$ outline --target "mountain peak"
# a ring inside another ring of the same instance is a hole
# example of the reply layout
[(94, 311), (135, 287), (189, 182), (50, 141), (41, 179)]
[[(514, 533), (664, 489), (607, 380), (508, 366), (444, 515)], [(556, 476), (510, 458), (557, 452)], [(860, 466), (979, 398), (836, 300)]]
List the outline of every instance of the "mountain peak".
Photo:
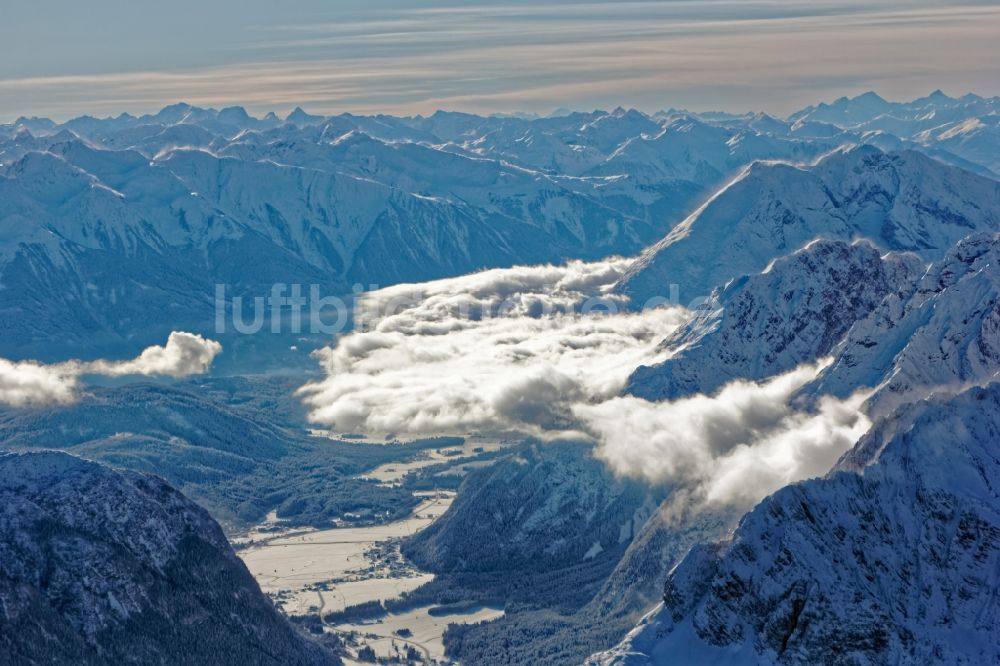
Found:
[(936, 89), (927, 95), (919, 98), (910, 103), (913, 107), (918, 107), (930, 105), (937, 105), (955, 101), (940, 89)]
[(51, 127), (55, 127), (56, 123), (49, 118), (33, 116), (32, 117), (20, 116), (13, 123), (15, 126), (20, 125), (30, 125)]
[(0, 559), (4, 564), (4, 576), (0, 577), (0, 597), (6, 601), (0, 620), (0, 650), (27, 663), (121, 663), (135, 657), (134, 645), (142, 645), (143, 659), (160, 664), (187, 661), (234, 664), (272, 662), (313, 664), (328, 663), (332, 660), (280, 617), (231, 548), (218, 524), (200, 507), (158, 477), (132, 472), (122, 472), (60, 452), (0, 453)]
[(243, 106), (230, 106), (221, 109), (218, 113), (219, 120), (244, 123), (250, 120), (251, 118)]
[(324, 116), (309, 114), (300, 106), (296, 106), (285, 118), (286, 122), (294, 124), (312, 124), (323, 120)]
[(853, 101), (861, 101), (871, 103), (887, 104), (889, 102), (873, 91), (868, 91), (855, 97)]
[(1000, 184), (908, 150), (887, 153), (872, 145), (860, 144), (836, 150), (813, 166), (801, 167), (785, 163), (755, 162), (655, 245), (648, 249), (628, 270), (618, 286), (638, 308), (652, 298), (667, 296), (669, 284), (679, 285), (681, 302), (709, 295), (713, 289), (742, 274), (760, 271), (772, 260), (820, 236), (850, 240), (861, 236), (871, 239), (881, 250), (914, 251), (927, 260), (937, 260), (958, 240), (974, 231), (995, 228), (994, 211), (1000, 210)]

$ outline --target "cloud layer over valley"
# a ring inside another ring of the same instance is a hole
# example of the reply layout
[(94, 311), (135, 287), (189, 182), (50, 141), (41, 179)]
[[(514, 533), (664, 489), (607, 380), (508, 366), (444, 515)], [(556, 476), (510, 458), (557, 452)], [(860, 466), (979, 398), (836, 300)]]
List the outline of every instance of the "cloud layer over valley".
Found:
[(490, 270), (458, 278), (389, 288), (366, 295), (360, 303), (358, 320), (365, 329), (343, 336), (334, 346), (318, 353), (329, 378), (302, 389), (315, 421), (346, 431), (417, 433), (466, 432), (473, 430), (517, 430), (540, 436), (580, 435), (571, 412), (572, 404), (597, 402), (617, 395), (634, 366), (656, 355), (657, 344), (686, 317), (682, 308), (667, 307), (626, 314), (622, 302), (609, 294), (628, 262), (620, 259), (603, 262)]
[(820, 373), (825, 363), (813, 365), (804, 365), (782, 375), (759, 382), (736, 380), (724, 386), (712, 396), (700, 394), (671, 401), (651, 402), (628, 395), (593, 405), (576, 405), (574, 412), (598, 438), (597, 455), (619, 474), (658, 483), (681, 485), (685, 504), (693, 501), (698, 504), (749, 506), (774, 491), (797, 480), (823, 475), (872, 425), (861, 408), (870, 392), (860, 392), (845, 400), (823, 397), (815, 410), (801, 411), (795, 408), (795, 393)]
[(574, 438), (594, 441), (595, 454), (619, 474), (675, 487), (683, 497), (702, 503), (747, 505), (791, 481), (824, 473), (870, 425), (860, 411), (863, 395), (841, 401), (822, 399), (813, 411), (794, 408), (794, 394), (819, 372), (821, 365), (809, 365), (761, 382), (738, 381), (724, 386), (715, 396), (697, 395), (670, 402), (652, 402), (619, 394), (636, 366), (665, 360), (671, 354), (660, 342), (689, 316), (685, 309), (669, 305), (630, 313), (611, 289), (629, 262), (620, 259), (600, 262), (490, 270), (457, 278), (388, 288), (363, 295), (358, 307), (358, 328), (317, 353), (328, 377), (301, 388), (312, 420), (342, 432), (362, 431), (368, 434), (465, 434), (476, 431), (526, 433), (543, 439)]

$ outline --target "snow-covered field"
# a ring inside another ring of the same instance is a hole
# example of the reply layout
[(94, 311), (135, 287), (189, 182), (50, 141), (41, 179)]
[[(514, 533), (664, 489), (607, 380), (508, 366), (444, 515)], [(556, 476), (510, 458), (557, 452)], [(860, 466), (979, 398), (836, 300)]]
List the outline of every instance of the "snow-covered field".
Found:
[[(280, 518), (271, 513), (265, 522), (233, 542), (243, 546), (240, 555), (262, 588), (287, 615), (325, 614), (370, 601), (394, 599), (432, 580), (433, 574), (420, 571), (401, 556), (398, 549), (398, 540), (424, 529), (445, 512), (454, 500), (454, 491), (435, 490), (415, 493), (424, 498), (407, 519), (386, 524), (367, 527), (345, 527), (321, 530), (282, 530)], [(370, 645), (379, 657), (389, 657), (412, 646), (429, 659), (444, 660), (443, 634), (448, 624), (482, 622), (503, 616), (502, 608), (481, 607), (444, 614), (431, 614), (432, 605), (390, 614), (374, 620), (337, 625), (331, 629), (340, 632), (358, 632), (360, 643)], [(384, 464), (362, 475), (385, 484), (397, 483), (410, 471), (433, 465), (455, 463), (447, 469), (461, 473), (481, 462), (467, 459), (501, 448), (505, 443), (496, 437), (469, 437), (463, 445), (431, 450), (415, 461)]]
[[(383, 484), (392, 484), (400, 482), (409, 472), (435, 465), (458, 461), (467, 458), (473, 457), (483, 453), (496, 451), (503, 447), (504, 443), (493, 438), (485, 438), (481, 439), (469, 437), (463, 445), (429, 450), (426, 456), (407, 462), (394, 462), (381, 465), (364, 474), (361, 478), (376, 480)], [(449, 469), (449, 473), (464, 473), (478, 464), (468, 463), (464, 465), (455, 465)]]
[(429, 494), (407, 519), (377, 526), (276, 532), (246, 547), (240, 555), (264, 592), (272, 596), (286, 613), (294, 615), (312, 612), (331, 612), (363, 601), (391, 599), (432, 579), (433, 575), (420, 572), (400, 561), (389, 562), (372, 554), (375, 546), (413, 534), (426, 526), (447, 510), (453, 499), (453, 492), (439, 491)]
[[(365, 636), (365, 642), (370, 645), (378, 657), (388, 657), (394, 654), (396, 646), (404, 654), (407, 645), (415, 646), (426, 658), (440, 660), (444, 658), (443, 634), (448, 624), (471, 623), (493, 620), (503, 616), (504, 610), (490, 607), (480, 607), (461, 612), (435, 616), (429, 613), (432, 607), (428, 606), (397, 614), (393, 613), (376, 621), (338, 625), (337, 629), (343, 631), (355, 631)], [(395, 632), (407, 629), (413, 633), (405, 638), (398, 636)]]

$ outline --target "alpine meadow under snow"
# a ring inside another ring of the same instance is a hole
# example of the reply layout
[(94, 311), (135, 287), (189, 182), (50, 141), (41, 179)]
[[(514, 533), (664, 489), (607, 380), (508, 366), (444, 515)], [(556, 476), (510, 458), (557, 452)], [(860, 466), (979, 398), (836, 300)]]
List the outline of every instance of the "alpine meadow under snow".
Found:
[(1000, 98), (935, 93), (910, 102), (890, 102), (873, 93), (808, 107), (788, 116), (623, 109), (492, 117), (441, 111), (428, 116), (268, 114), (174, 104), (154, 114), (52, 121), (23, 116), (0, 131), (0, 663), (207, 663), (716, 664), (981, 664), (1000, 660), (1000, 469)]

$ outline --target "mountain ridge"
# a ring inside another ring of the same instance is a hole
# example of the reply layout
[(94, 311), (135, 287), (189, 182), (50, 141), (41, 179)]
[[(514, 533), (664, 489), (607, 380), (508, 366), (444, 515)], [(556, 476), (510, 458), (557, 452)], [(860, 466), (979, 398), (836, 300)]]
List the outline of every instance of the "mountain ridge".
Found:
[(20, 454), (0, 454), (0, 475), (2, 550), (0, 592), (2, 603), (0, 643), (4, 655), (17, 662), (40, 663), (55, 659), (90, 664), (107, 664), (137, 659), (152, 663), (176, 660), (210, 660), (214, 663), (274, 663), (337, 664), (340, 660), (299, 634), (278, 614), (207, 513), (157, 477), (117, 471), (58, 452)]

